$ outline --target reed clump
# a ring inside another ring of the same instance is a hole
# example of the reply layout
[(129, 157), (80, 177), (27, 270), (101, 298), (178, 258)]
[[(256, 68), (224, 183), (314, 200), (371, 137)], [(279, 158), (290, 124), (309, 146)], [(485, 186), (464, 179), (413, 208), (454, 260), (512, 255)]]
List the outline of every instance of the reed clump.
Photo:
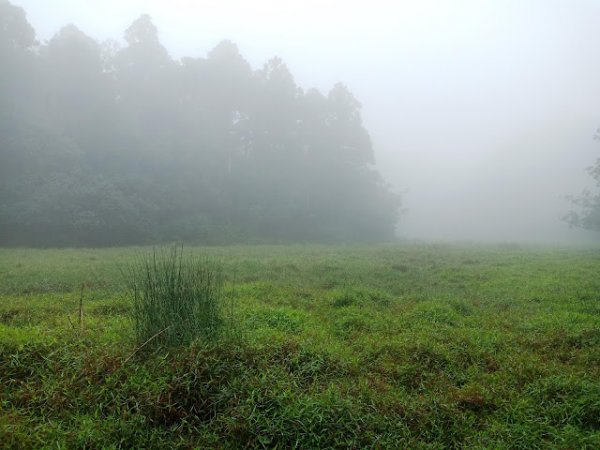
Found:
[(154, 249), (152, 253), (140, 256), (130, 269), (130, 285), (133, 302), (132, 313), (136, 339), (146, 345), (154, 345), (175, 346), (186, 345), (198, 338), (213, 339), (219, 334), (225, 323), (223, 317), (225, 298), (223, 286), (223, 267), (217, 262), (208, 258), (191, 254), (185, 255), (182, 247), (172, 247), (168, 249)]

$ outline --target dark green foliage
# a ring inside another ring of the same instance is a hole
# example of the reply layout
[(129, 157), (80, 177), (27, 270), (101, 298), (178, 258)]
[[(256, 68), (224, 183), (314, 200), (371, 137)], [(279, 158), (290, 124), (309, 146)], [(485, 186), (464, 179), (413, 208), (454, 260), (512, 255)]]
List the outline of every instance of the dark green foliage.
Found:
[(336, 84), (328, 95), (298, 87), (286, 65), (278, 58), (270, 59), (261, 70), (253, 70), (231, 41), (220, 42), (205, 58), (172, 59), (158, 39), (158, 31), (147, 14), (140, 17), (125, 31), (125, 48), (110, 42), (99, 44), (72, 25), (64, 27), (48, 42), (34, 48), (35, 34), (21, 9), (1, 0), (0, 9), (0, 245), (43, 246), (97, 246), (182, 241), (213, 243), (237, 241), (355, 241), (393, 239), (400, 201), (373, 167), (374, 157), (370, 138), (362, 123), (360, 104), (343, 84)]
[[(576, 209), (565, 216), (565, 220), (571, 225), (594, 231), (600, 231), (600, 192), (592, 192), (588, 190), (578, 197), (570, 197)], [(593, 167), (588, 168), (588, 171), (596, 183), (596, 188), (600, 188), (600, 158)]]
[(214, 338), (223, 326), (224, 298), (222, 268), (216, 263), (208, 259), (184, 255), (183, 248), (173, 247), (169, 250), (155, 251), (150, 255), (141, 256), (139, 260), (130, 270), (131, 293), (133, 300), (132, 314), (137, 340), (141, 345), (151, 339), (153, 346), (162, 344), (167, 346), (186, 345), (199, 337)]
[[(568, 213), (564, 218), (570, 225), (594, 231), (600, 231), (600, 191), (592, 192), (587, 190), (579, 196), (571, 196), (570, 198), (576, 209)], [(596, 185), (596, 189), (600, 189), (600, 159), (598, 159), (595, 164), (587, 169)], [(595, 139), (600, 141), (600, 128), (596, 131)]]

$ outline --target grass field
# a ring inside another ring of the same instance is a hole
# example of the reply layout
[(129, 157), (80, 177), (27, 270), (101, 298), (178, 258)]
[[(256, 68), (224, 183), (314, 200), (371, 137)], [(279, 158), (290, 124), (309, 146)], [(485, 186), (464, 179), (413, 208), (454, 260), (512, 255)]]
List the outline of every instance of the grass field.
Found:
[[(125, 274), (137, 255), (152, 250), (142, 248), (90, 250), (0, 250), (0, 445), (4, 448), (439, 448), (600, 448), (600, 250), (589, 250), (408, 244), (391, 246), (287, 246), (215, 247), (192, 250), (223, 262), (229, 326), (220, 338), (180, 348), (144, 348), (129, 359), (137, 346), (133, 335)], [(83, 330), (79, 325), (78, 307), (83, 292)]]

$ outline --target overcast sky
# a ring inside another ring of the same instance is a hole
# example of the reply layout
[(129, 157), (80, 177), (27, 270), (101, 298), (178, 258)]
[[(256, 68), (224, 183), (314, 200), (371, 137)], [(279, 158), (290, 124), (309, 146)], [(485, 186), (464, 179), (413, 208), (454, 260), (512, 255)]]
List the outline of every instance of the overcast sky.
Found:
[(120, 39), (127, 26), (143, 12), (151, 15), (159, 29), (161, 40), (173, 57), (203, 56), (222, 39), (232, 39), (255, 69), (275, 54), (284, 59), (302, 88), (316, 87), (326, 93), (337, 80), (346, 83), (363, 105), (363, 117), (373, 139), (378, 168), (397, 191), (404, 192), (405, 212), (398, 233), (406, 238), (560, 242), (587, 236), (570, 230), (559, 218), (570, 209), (565, 197), (593, 185), (585, 171), (600, 155), (600, 142), (593, 141), (594, 130), (600, 125), (600, 0), (459, 0), (367, 1), (203, 0), (9, 0), (24, 8), (41, 41), (50, 38), (61, 26), (72, 23), (97, 40)]

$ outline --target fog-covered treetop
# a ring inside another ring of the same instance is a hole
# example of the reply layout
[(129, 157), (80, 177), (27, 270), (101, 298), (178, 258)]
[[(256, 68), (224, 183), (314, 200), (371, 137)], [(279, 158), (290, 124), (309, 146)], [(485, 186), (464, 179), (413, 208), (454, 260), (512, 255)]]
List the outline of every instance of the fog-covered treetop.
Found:
[(327, 94), (298, 86), (286, 64), (276, 56), (255, 71), (245, 60), (234, 43), (223, 40), (205, 57), (173, 60), (159, 39), (159, 32), (149, 16), (143, 14), (124, 31), (124, 46), (113, 42), (99, 43), (71, 24), (64, 27), (48, 42), (39, 44), (23, 10), (4, 0), (0, 2), (0, 56), (4, 64), (0, 77), (0, 243), (6, 245), (114, 245), (179, 240), (206, 242), (271, 240), (280, 241), (380, 240), (393, 238), (398, 215), (399, 200), (375, 170), (372, 142), (361, 118), (361, 105), (346, 86), (338, 82)]

